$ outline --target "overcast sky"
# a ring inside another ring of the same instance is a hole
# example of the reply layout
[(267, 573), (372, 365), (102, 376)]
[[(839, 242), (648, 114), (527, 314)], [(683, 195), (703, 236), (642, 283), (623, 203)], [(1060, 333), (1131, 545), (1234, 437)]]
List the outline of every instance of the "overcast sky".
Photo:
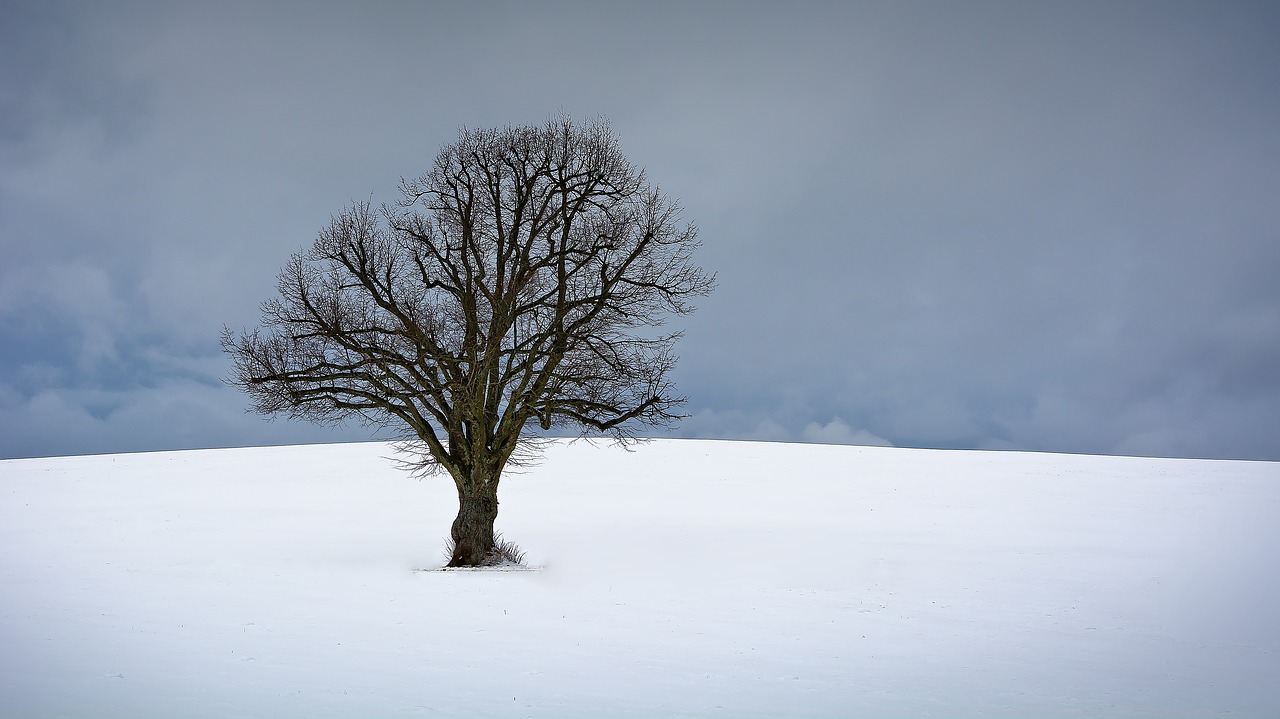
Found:
[(220, 382), (229, 368), (216, 343), (220, 326), (251, 327), (281, 265), (351, 200), (392, 201), (398, 178), (420, 174), (460, 128), (540, 123), (559, 113), (611, 119), (626, 154), (684, 206), (705, 242), (701, 263), (719, 274), (720, 288), (685, 326), (677, 384), (690, 399), (681, 436), (1280, 460), (1280, 4), (1240, 2), (537, 3), (0, 2), (0, 457), (365, 439), (370, 432), (357, 426), (336, 431), (245, 414), (246, 399)]

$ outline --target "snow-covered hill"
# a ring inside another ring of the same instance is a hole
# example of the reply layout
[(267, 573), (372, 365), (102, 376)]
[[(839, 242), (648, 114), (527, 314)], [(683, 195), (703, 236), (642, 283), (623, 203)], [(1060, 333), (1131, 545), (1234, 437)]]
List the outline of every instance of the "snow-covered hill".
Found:
[(1280, 716), (1280, 464), (670, 440), (630, 451), (584, 443), (553, 445), (540, 465), (504, 479), (499, 526), (541, 570), (524, 572), (439, 572), (442, 546), (456, 503), (448, 479), (413, 480), (392, 466), (386, 444), (362, 444), (0, 461), (0, 717), (775, 716), (1257, 717)]

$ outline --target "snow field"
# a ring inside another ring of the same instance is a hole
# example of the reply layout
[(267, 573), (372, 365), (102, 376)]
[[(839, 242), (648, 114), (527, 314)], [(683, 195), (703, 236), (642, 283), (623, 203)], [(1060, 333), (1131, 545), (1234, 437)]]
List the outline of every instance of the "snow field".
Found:
[(457, 501), (447, 477), (416, 481), (391, 466), (389, 446), (375, 443), (0, 461), (0, 717), (752, 716), (1131, 717), (1275, 716), (1280, 713), (1280, 464), (1265, 463), (664, 440), (627, 452), (607, 444), (555, 443), (538, 466), (504, 478), (499, 529), (523, 548), (538, 572), (436, 572)]

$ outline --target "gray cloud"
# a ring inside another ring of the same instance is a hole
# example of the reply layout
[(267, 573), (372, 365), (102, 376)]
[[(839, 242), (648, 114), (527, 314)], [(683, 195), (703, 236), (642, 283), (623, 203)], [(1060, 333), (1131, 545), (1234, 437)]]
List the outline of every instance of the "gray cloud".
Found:
[(630, 155), (684, 205), (707, 241), (703, 261), (720, 274), (721, 288), (688, 323), (679, 383), (691, 399), (684, 435), (843, 442), (862, 435), (899, 445), (1280, 458), (1270, 427), (1280, 424), (1280, 213), (1274, 201), (1280, 178), (1278, 11), (1266, 3), (1215, 6), (1175, 3), (970, 4), (898, 3), (844, 5), (666, 4), (627, 8), (571, 3), (308, 5), (15, 4), (0, 34), (0, 238), (7, 261), (0, 264), (0, 383), (0, 456), (359, 437), (240, 416), (238, 396), (216, 382), (225, 368), (214, 342), (220, 324), (251, 325), (282, 261), (351, 199), (389, 200), (398, 177), (420, 172), (458, 127), (539, 121), (556, 112), (611, 117)]

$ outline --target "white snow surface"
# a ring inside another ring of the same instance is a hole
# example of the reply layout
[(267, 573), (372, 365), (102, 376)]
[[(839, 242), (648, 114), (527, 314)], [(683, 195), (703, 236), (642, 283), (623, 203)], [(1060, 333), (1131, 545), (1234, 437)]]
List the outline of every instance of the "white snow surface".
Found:
[(413, 479), (392, 465), (389, 445), (370, 443), (0, 461), (0, 717), (43, 717), (1140, 717), (1280, 717), (1280, 464), (660, 439), (629, 452), (608, 444), (555, 442), (537, 467), (503, 477), (499, 529), (524, 549), (536, 571), (436, 572), (457, 499), (448, 478)]

